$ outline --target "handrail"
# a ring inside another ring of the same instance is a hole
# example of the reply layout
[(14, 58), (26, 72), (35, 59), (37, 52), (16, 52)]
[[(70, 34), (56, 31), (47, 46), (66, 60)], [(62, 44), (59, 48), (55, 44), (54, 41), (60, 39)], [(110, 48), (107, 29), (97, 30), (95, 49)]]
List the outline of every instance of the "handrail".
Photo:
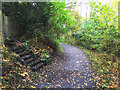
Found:
[[(29, 48), (31, 47), (27, 47), (19, 41), (13, 37), (4, 32), (2, 33), (9, 38), (10, 38), (16, 42), (17, 43), (24, 47), (28, 50), (32, 52), (33, 61), (34, 60), (38, 58), (39, 58), (40, 55), (38, 54), (42, 54), (38, 51), (38, 53), (36, 54)], [(23, 58), (21, 56), (20, 58), (22, 62), (21, 63), (25, 65), (26, 69), (27, 68), (27, 64)], [(35, 46), (32, 47), (37, 48)], [(46, 62), (47, 61), (43, 62), (46, 63)]]
[[(29, 50), (34, 54), (32, 55), (35, 55), (33, 51), (31, 50), (30, 50), (31, 49), (25, 46), (19, 41), (6, 33), (3, 31), (4, 35), (8, 36), (12, 39), (16, 41), (16, 42), (20, 44), (28, 50)], [(33, 45), (33, 47), (34, 47), (34, 46)]]
[(14, 40), (18, 43), (20, 44), (28, 50), (29, 50), (34, 54), (35, 53), (31, 50), (30, 50), (31, 49), (27, 47), (22, 44), (22, 43), (11, 36), (4, 32), (3, 32), (5, 36), (7, 36)]
[(22, 43), (11, 36), (4, 32), (3, 31), (4, 35), (5, 35), (11, 38), (16, 41), (16, 42), (20, 44), (24, 47), (28, 49), (27, 47), (22, 44)]

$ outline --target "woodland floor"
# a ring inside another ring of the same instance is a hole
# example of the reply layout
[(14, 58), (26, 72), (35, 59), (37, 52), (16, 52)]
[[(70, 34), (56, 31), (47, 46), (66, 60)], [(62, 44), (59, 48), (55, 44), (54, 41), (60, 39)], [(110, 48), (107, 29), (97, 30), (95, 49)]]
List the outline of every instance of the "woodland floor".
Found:
[(49, 88), (91, 88), (96, 87), (96, 83), (94, 79), (94, 74), (92, 70), (91, 65), (87, 57), (84, 52), (80, 49), (74, 46), (72, 46), (68, 44), (60, 44), (63, 46), (64, 52), (64, 57), (54, 59), (56, 60), (54, 61), (50, 64), (43, 67), (42, 67), (40, 71), (37, 71), (40, 73), (40, 77), (38, 80), (37, 78), (32, 81), (35, 83), (36, 83), (35, 87), (40, 88), (46, 88), (44, 87)]

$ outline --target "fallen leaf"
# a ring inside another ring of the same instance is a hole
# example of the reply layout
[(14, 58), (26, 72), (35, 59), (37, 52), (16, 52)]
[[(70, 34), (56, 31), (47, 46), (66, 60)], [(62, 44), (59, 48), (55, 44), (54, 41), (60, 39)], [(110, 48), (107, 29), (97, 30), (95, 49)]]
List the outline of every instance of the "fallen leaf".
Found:
[(32, 88), (37, 88), (34, 86), (29, 86)]
[(60, 86), (62, 85), (58, 84), (55, 86), (62, 87)]
[(79, 77), (82, 78), (82, 76)]
[(19, 85), (16, 87), (19, 88), (21, 86)]
[(46, 82), (48, 80), (46, 79), (43, 81)]

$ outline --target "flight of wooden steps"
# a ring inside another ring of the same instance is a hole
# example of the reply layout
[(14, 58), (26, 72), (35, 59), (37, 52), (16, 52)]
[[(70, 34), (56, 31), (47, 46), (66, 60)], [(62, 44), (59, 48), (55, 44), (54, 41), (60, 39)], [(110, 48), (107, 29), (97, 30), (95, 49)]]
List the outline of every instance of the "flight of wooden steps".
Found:
[[(29, 65), (30, 66), (32, 71), (37, 71), (46, 64), (46, 61), (42, 61), (40, 57), (40, 52), (37, 54), (35, 54), (32, 50), (28, 48), (23, 45), (22, 44), (22, 43), (15, 39), (10, 36), (6, 38), (9, 38), (4, 40), (6, 41), (4, 42), (6, 47), (8, 47), (9, 51), (10, 51), (14, 52), (18, 57), (19, 55), (20, 61), (21, 63), (27, 66)], [(39, 48), (35, 49), (38, 50), (39, 50)]]

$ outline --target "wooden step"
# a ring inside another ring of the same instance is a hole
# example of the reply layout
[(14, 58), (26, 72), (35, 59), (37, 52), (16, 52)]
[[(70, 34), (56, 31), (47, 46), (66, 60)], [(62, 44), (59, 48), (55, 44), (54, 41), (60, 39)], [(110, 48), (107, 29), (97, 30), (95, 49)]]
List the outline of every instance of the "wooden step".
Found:
[(22, 59), (26, 60), (24, 61), (26, 61), (31, 58), (33, 58), (33, 56), (31, 55)]
[(28, 64), (31, 63), (31, 62), (36, 59), (33, 58), (31, 58), (25, 61), (27, 65)]
[(8, 47), (16, 46), (16, 44), (14, 43), (6, 43), (4, 44)]
[(20, 57), (27, 55), (34, 55), (32, 51), (25, 50), (27, 51), (20, 53), (19, 52)]
[(11, 39), (7, 40), (10, 42), (15, 42), (15, 40)]
[(21, 59), (20, 61), (23, 66), (25, 62), (24, 59)]
[(29, 53), (25, 52), (21, 54), (18, 56), (23, 57), (27, 55), (31, 55)]
[(43, 62), (39, 59), (41, 58), (34, 60), (30, 63), (27, 65), (30, 65), (32, 67), (38, 64), (38, 63), (42, 63)]
[(44, 62), (43, 62), (41, 63), (40, 63), (36, 65), (31, 68), (33, 70), (31, 71), (36, 71), (40, 69), (40, 68), (44, 66)]
[(25, 56), (23, 55), (29, 52), (29, 50), (25, 50), (25, 51), (18, 54), (19, 56), (23, 56), (21, 55)]
[(17, 51), (21, 49), (24, 49), (25, 51), (25, 48), (20, 46), (15, 46), (8, 48), (13, 51)]
[(9, 43), (12, 42), (16, 42), (14, 40), (10, 39), (9, 40), (5, 39), (5, 42)]
[(24, 49), (19, 49), (21, 50), (13, 51), (14, 52), (17, 54), (25, 51)]
[[(35, 54), (29, 49), (29, 50), (25, 47), (21, 45), (17, 45), (17, 42), (15, 40), (11, 39), (9, 40), (5, 40), (5, 45), (8, 46), (9, 50), (10, 50), (17, 54), (17, 56), (18, 54), (21, 59), (18, 60), (22, 63), (22, 64), (31, 66), (31, 68), (33, 71), (37, 71), (38, 70), (42, 67), (43, 67), (43, 66), (45, 63), (45, 61), (41, 61), (41, 57), (40, 59), (39, 57), (41, 53)], [(37, 50), (39, 50), (39, 48), (35, 46), (32, 46)]]
[(26, 58), (30, 56), (32, 56), (28, 54), (21, 57), (22, 58)]

